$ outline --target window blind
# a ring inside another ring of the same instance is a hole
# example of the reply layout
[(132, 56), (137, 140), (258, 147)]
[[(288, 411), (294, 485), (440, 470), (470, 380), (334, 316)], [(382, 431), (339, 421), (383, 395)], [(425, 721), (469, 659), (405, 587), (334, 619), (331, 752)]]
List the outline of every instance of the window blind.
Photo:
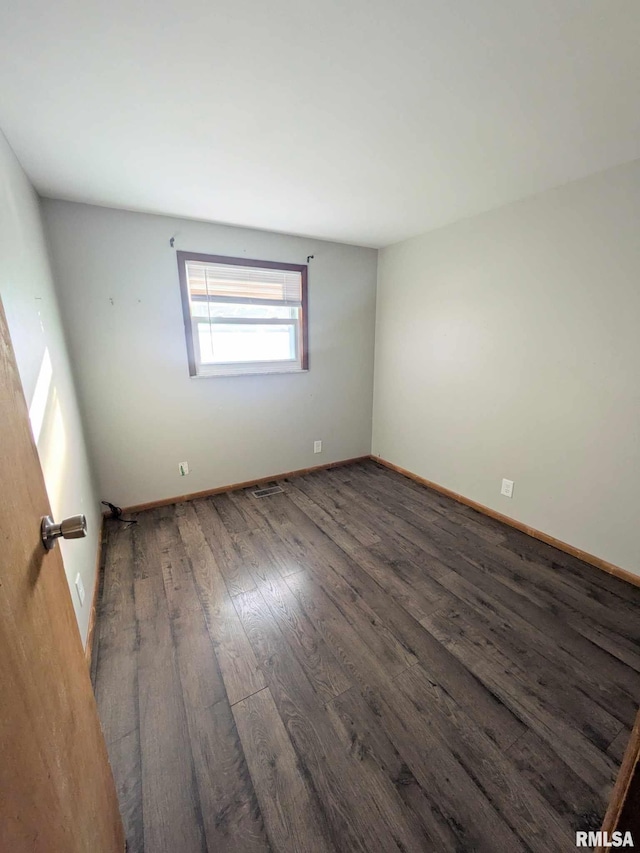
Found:
[(301, 272), (257, 267), (188, 261), (185, 263), (189, 291), (191, 298), (218, 301), (257, 301), (266, 303), (298, 307), (302, 306), (302, 277)]

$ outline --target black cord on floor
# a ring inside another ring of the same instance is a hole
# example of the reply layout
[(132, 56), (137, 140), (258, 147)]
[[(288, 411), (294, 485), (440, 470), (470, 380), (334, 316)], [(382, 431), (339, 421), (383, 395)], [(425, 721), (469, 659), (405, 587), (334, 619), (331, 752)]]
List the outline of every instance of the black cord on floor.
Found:
[(119, 507), (107, 501), (101, 501), (102, 504), (108, 507), (111, 512), (111, 518), (112, 518), (123, 523), (136, 524), (138, 520), (132, 519), (127, 519), (122, 517), (123, 510)]

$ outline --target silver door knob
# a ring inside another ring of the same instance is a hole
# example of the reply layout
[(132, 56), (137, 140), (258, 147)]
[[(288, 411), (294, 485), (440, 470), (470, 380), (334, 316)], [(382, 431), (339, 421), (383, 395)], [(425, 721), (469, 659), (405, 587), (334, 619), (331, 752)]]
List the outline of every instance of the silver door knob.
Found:
[(61, 537), (67, 539), (85, 538), (87, 531), (87, 524), (85, 515), (76, 515), (67, 518), (56, 524), (50, 516), (43, 517), (41, 523), (41, 535), (44, 546), (47, 550), (51, 550), (54, 546), (57, 539)]

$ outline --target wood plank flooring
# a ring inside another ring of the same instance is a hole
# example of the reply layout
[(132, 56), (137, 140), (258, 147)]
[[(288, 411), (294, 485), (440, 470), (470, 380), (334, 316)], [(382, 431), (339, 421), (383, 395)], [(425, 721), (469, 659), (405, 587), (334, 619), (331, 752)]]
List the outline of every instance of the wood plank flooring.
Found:
[(575, 851), (575, 830), (599, 829), (640, 700), (640, 590), (369, 461), (279, 482), (285, 492), (257, 500), (250, 489), (140, 513), (134, 526), (109, 521), (92, 674), (131, 853), (299, 851)]

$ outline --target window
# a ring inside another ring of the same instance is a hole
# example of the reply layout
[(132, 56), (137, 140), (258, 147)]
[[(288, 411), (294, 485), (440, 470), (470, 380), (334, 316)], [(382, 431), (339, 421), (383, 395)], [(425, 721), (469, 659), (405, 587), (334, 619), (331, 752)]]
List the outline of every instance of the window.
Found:
[(307, 266), (195, 254), (178, 251), (177, 255), (181, 288), (190, 375), (195, 376), (212, 376), (264, 373), (299, 372), (308, 369), (307, 334)]

